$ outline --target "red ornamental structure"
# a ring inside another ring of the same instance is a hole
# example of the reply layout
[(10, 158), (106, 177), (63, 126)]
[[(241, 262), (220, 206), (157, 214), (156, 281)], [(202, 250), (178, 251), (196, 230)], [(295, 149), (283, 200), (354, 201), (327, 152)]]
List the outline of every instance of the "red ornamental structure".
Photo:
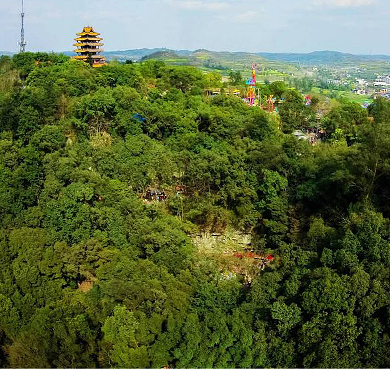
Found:
[(247, 97), (249, 106), (253, 106), (255, 102), (256, 93), (255, 95), (256, 77), (256, 64), (254, 63), (251, 64), (252, 72), (252, 78), (248, 80), (247, 81), (247, 85), (249, 85), (248, 95)]

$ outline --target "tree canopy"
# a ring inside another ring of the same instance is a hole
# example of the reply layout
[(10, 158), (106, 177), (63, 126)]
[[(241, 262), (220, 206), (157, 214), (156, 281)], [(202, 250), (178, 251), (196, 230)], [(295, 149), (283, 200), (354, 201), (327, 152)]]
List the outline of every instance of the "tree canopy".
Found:
[[(223, 94), (210, 98), (202, 91), (221, 86), (221, 77), (191, 67), (167, 66), (159, 60), (94, 68), (58, 54), (26, 53), (0, 59), (0, 304), (0, 366), (9, 367), (390, 367), (388, 348), (390, 341), (390, 138), (389, 101), (377, 100), (368, 111), (353, 103), (341, 102), (318, 123), (327, 131), (328, 139), (314, 146), (291, 135), (294, 130), (312, 127), (316, 120), (314, 108), (305, 106), (301, 93), (279, 82), (262, 87), (278, 99), (279, 115), (246, 105), (240, 98)], [(238, 259), (236, 251), (215, 251), (212, 257), (193, 242), (200, 233), (217, 237), (231, 229), (251, 236), (252, 255), (273, 255), (266, 266), (253, 268), (242, 259), (241, 270), (228, 264), (228, 257)], [(232, 72), (233, 83), (241, 83), (242, 76)]]

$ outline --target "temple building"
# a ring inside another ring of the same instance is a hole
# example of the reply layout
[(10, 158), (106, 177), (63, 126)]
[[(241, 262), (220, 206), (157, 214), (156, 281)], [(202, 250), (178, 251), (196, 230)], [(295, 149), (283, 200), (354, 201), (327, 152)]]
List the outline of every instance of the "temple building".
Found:
[(73, 45), (77, 48), (73, 51), (77, 53), (74, 59), (83, 61), (88, 63), (94, 67), (100, 67), (104, 65), (107, 65), (105, 57), (100, 54), (103, 52), (102, 46), (104, 45), (102, 42), (102, 38), (98, 37), (100, 34), (94, 31), (93, 27), (84, 27), (82, 32), (77, 34), (78, 38), (75, 38), (76, 43)]

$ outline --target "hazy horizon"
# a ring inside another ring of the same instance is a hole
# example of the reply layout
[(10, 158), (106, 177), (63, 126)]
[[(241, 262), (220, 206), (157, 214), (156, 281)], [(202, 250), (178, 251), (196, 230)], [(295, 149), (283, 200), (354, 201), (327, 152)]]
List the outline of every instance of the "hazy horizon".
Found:
[[(249, 3), (242, 0), (114, 0), (109, 1), (95, 0), (93, 4), (85, 0), (52, 1), (42, 0), (25, 0), (25, 23), (27, 46), (27, 51), (71, 51), (75, 34), (81, 31), (83, 26), (90, 25), (103, 35), (106, 51), (112, 51), (149, 48), (160, 48), (194, 50), (201, 49), (236, 52), (305, 53), (328, 50), (356, 54), (375, 54), (390, 55), (390, 48), (386, 36), (390, 30), (390, 5), (388, 0), (314, 0), (309, 3), (305, 0), (279, 0), (278, 5), (266, 0)], [(20, 12), (21, 0), (0, 0), (0, 22), (3, 34), (8, 35), (0, 40), (0, 50), (14, 52), (18, 50), (18, 43), (20, 36)]]

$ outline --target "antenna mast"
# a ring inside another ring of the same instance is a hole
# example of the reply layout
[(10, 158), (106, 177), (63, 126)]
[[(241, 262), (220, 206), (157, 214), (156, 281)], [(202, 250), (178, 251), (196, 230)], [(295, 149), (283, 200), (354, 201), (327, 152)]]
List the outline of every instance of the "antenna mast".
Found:
[(24, 0), (22, 0), (22, 4), (21, 21), (21, 39), (19, 43), (20, 49), (20, 53), (21, 53), (25, 52), (25, 48), (27, 43), (26, 43), (25, 39), (24, 22), (25, 13), (24, 12)]

